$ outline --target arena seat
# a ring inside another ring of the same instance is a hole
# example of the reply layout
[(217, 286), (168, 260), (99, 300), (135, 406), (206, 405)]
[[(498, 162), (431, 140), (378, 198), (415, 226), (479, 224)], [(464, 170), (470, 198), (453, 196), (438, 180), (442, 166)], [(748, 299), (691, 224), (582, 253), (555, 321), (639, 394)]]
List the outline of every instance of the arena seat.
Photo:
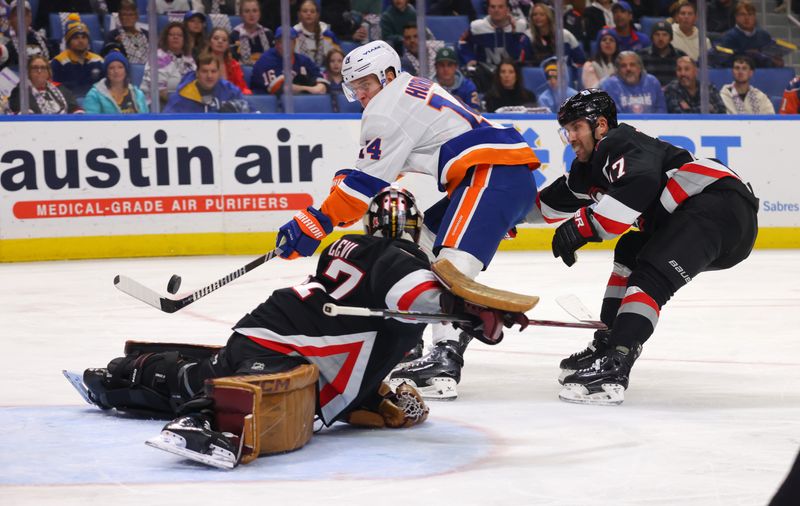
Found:
[(467, 16), (428, 16), (426, 19), (426, 25), (434, 35), (436, 39), (444, 41), (446, 45), (456, 46), (461, 37), (469, 28), (469, 21)]
[(359, 44), (351, 41), (341, 41), (340, 43), (340, 47), (343, 53), (346, 55), (351, 51), (357, 47), (359, 46)]
[(250, 83), (250, 79), (252, 75), (253, 67), (252, 65), (241, 65), (241, 67), (243, 74), (244, 81), (246, 84), (249, 89)]
[(667, 20), (663, 17), (643, 16), (640, 19), (640, 31), (644, 33), (649, 37), (651, 33), (652, 28), (656, 23)]
[(783, 92), (790, 80), (794, 78), (795, 72), (793, 68), (789, 67), (781, 68), (761, 68), (756, 70), (752, 79), (751, 84), (769, 96), (782, 96)]
[(337, 106), (340, 113), (362, 113), (363, 109), (359, 102), (349, 102), (343, 94), (337, 94), (336, 97)]
[(272, 113), (278, 112), (279, 106), (279, 101), (275, 95), (250, 95), (245, 97), (251, 109), (251, 112)]
[(131, 82), (134, 86), (138, 87), (140, 86), (144, 76), (144, 72), (145, 64), (131, 64), (131, 73), (130, 78)]
[(294, 96), (294, 112), (299, 113), (332, 113), (333, 111), (331, 95), (326, 94), (321, 95), (298, 95)]
[(522, 67), (522, 75), (525, 88), (532, 91), (538, 95), (538, 90), (542, 88), (543, 85), (546, 85), (546, 80), (543, 69), (539, 67)]

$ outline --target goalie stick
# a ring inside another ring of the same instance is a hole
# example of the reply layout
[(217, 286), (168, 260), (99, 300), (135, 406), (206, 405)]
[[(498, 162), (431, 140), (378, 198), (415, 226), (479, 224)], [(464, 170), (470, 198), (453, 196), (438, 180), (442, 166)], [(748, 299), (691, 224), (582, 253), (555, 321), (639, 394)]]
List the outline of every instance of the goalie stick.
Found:
[(282, 253), (281, 247), (275, 249), (251, 261), (245, 265), (208, 285), (184, 297), (177, 299), (164, 296), (134, 280), (126, 276), (118, 275), (114, 278), (114, 286), (124, 293), (166, 313), (173, 313), (183, 308), (258, 267)]
[[(425, 323), (449, 322), (454, 323), (468, 323), (472, 321), (455, 315), (450, 315), (442, 313), (433, 313), (383, 309), (375, 309), (362, 307), (342, 306), (327, 302), (323, 307), (323, 312), (329, 316), (357, 316), (366, 317), (399, 318), (414, 320)], [(568, 322), (548, 320), (528, 319), (529, 325), (559, 327), (593, 329), (606, 329), (606, 325), (601, 322), (588, 321), (580, 322)]]

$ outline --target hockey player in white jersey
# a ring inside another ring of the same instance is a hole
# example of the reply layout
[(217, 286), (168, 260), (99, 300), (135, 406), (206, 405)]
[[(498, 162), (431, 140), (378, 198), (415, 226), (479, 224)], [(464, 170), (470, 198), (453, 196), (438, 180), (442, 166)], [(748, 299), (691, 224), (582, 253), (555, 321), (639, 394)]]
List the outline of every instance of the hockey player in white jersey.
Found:
[[(343, 63), (344, 92), (349, 101), (359, 101), (364, 108), (362, 119), (359, 151), (353, 167), (340, 170), (335, 175), (331, 192), (319, 208), (309, 207), (280, 228), (277, 239), (285, 258), (311, 255), (334, 226), (347, 226), (360, 219), (375, 193), (405, 173), (422, 173), (434, 177), (441, 192), (447, 195), (425, 212), (422, 243), (438, 258), (446, 258), (471, 279), (488, 266), (506, 232), (522, 220), (536, 200), (536, 187), (532, 173), (540, 164), (532, 149), (514, 128), (507, 128), (490, 121), (465, 106), (435, 82), (400, 71), (400, 57), (384, 41), (375, 41), (349, 52)], [(454, 398), (468, 338), (461, 337), (448, 327), (437, 325), (434, 329), (434, 345), (430, 354), (394, 373), (394, 377), (413, 381), (427, 397)]]

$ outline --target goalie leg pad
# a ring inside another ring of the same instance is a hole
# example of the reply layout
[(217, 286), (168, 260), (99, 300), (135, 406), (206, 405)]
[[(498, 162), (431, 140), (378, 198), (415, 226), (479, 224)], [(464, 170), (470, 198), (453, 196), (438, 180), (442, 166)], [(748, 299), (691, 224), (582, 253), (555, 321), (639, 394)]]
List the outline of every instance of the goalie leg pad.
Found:
[(406, 428), (425, 422), (429, 413), (429, 409), (419, 392), (412, 386), (407, 383), (401, 383), (394, 392), (387, 384), (382, 382), (377, 393), (383, 398), (378, 405), (377, 410), (363, 408), (352, 411), (347, 415), (346, 422), (353, 425), (372, 428)]
[(214, 400), (215, 427), (217, 431), (231, 433), (240, 437), (242, 448), (240, 462), (244, 464), (255, 460), (258, 456), (295, 450), (305, 445), (313, 435), (313, 423), (316, 410), (316, 391), (319, 374), (317, 366), (311, 364), (304, 364), (284, 372), (271, 374), (224, 377), (206, 381), (206, 394)]

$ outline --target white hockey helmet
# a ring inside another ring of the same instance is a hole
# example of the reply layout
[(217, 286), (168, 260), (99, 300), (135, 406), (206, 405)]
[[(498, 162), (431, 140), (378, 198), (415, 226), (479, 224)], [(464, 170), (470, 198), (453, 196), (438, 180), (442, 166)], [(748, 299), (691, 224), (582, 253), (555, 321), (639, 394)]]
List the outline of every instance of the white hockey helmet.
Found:
[(382, 87), (386, 85), (386, 69), (392, 68), (397, 76), (401, 69), (400, 58), (394, 49), (385, 41), (377, 40), (356, 48), (348, 53), (343, 62), (342, 72), (343, 80), (343, 90), (348, 101), (355, 102), (357, 98), (354, 90), (348, 85), (353, 81), (371, 74), (376, 76)]

